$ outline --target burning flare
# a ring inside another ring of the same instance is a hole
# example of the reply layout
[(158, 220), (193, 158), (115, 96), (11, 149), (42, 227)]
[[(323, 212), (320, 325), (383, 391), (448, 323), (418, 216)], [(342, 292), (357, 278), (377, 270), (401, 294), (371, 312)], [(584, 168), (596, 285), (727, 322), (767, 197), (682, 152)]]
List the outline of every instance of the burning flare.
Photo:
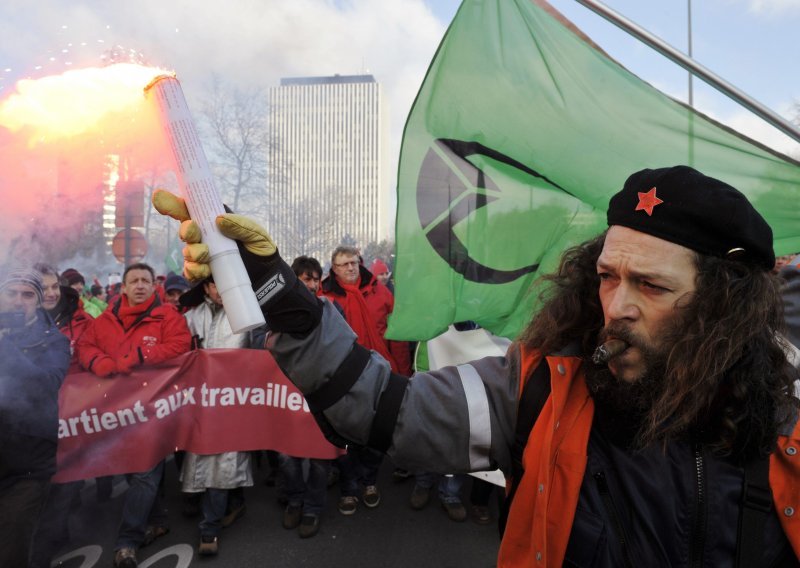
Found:
[(143, 103), (143, 88), (155, 77), (169, 72), (163, 69), (128, 63), (119, 63), (105, 67), (70, 70), (60, 75), (49, 76), (39, 79), (29, 79), (18, 81), (16, 91), (0, 103), (0, 125), (13, 132), (29, 129), (28, 141), (29, 145), (56, 139), (73, 137), (95, 129), (102, 120), (109, 115), (124, 112)]

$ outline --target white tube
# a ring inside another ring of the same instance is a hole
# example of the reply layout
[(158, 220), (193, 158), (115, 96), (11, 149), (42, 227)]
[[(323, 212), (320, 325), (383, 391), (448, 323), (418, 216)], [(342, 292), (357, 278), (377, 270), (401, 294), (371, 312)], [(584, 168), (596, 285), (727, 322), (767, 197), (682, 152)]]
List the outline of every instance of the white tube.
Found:
[(265, 321), (235, 242), (221, 234), (215, 222), (217, 216), (225, 212), (179, 82), (173, 75), (161, 75), (153, 80), (145, 89), (145, 93), (154, 97), (165, 133), (175, 159), (180, 190), (192, 218), (200, 227), (203, 242), (208, 245), (211, 257), (210, 264), (216, 287), (222, 297), (226, 314), (233, 332), (240, 333), (263, 325)]

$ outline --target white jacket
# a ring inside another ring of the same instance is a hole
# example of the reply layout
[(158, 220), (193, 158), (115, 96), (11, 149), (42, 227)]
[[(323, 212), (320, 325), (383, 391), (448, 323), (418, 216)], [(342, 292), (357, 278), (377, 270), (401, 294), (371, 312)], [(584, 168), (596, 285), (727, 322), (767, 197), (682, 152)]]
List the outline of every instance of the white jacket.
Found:
[[(228, 452), (212, 455), (202, 455), (186, 452), (181, 477), (183, 492), (201, 492), (208, 488), (227, 489), (244, 486), (253, 486), (253, 481), (250, 454), (246, 452)], [(234, 334), (226, 316), (224, 307), (217, 305), (207, 297), (203, 303), (188, 311), (185, 315), (191, 334), (197, 337), (201, 348), (249, 348), (249, 333)]]

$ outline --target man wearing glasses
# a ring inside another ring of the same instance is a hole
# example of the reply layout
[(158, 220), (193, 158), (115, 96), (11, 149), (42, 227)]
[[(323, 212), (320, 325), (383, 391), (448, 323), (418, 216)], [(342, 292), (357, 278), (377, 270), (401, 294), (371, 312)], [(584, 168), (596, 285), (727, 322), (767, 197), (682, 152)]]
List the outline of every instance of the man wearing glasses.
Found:
[(58, 427), (58, 393), (70, 362), (69, 340), (62, 334), (41, 307), (43, 295), (41, 274), (34, 270), (12, 270), (0, 282), (0, 512), (0, 566), (27, 566), (31, 537), (47, 492), (51, 476), (55, 473)]
[[(411, 374), (409, 353), (407, 343), (390, 342), (384, 338), (388, 317), (394, 306), (394, 298), (388, 288), (377, 280), (375, 276), (362, 265), (358, 249), (347, 246), (338, 246), (331, 255), (331, 269), (329, 275), (323, 280), (319, 294), (340, 305), (344, 313), (345, 319), (357, 336), (357, 343), (380, 354), (389, 362), (394, 372), (406, 376)], [(344, 515), (353, 515), (356, 511), (359, 500), (357, 496), (359, 483), (364, 486), (362, 498), (366, 507), (375, 508), (380, 502), (380, 494), (376, 486), (377, 471), (382, 460), (382, 455), (370, 449), (350, 445), (347, 454), (340, 459), (341, 482), (341, 496), (338, 509)]]

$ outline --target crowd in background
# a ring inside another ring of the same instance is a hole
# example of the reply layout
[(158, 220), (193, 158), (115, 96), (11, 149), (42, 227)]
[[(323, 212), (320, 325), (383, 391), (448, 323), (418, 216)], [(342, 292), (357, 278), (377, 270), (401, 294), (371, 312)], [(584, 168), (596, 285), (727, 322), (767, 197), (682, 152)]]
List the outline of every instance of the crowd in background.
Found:
[[(222, 348), (263, 349), (270, 324), (242, 334), (233, 333), (226, 317), (223, 301), (212, 277), (193, 285), (178, 274), (157, 275), (146, 263), (128, 265), (123, 275), (103, 286), (95, 279), (88, 286), (85, 277), (72, 267), (60, 272), (55, 267), (40, 263), (31, 268), (7, 272), (1, 282), (0, 356), (4, 357), (1, 425), (0, 500), (5, 519), (1, 522), (0, 565), (46, 567), (69, 542), (68, 518), (84, 482), (49, 483), (55, 470), (57, 393), (66, 372), (88, 371), (103, 379), (122, 379), (138, 366), (155, 364), (194, 349)], [(376, 475), (384, 456), (370, 448), (350, 445), (337, 460), (327, 460), (285, 455), (270, 450), (203, 455), (179, 451), (171, 458), (179, 469), (184, 517), (199, 517), (199, 555), (217, 555), (221, 528), (230, 526), (246, 512), (245, 488), (254, 485), (254, 459), (269, 464), (265, 483), (275, 485), (284, 508), (281, 524), (287, 530), (296, 530), (302, 539), (318, 534), (329, 488), (338, 483), (340, 492), (337, 508), (342, 515), (354, 515), (360, 506), (376, 507), (382, 502)], [(317, 259), (301, 256), (291, 265), (294, 272), (312, 293), (329, 299), (357, 334), (359, 344), (382, 354), (391, 364), (392, 372), (406, 376), (413, 373), (415, 344), (386, 340), (387, 318), (394, 308), (392, 274), (383, 260), (364, 267), (358, 249), (342, 246), (333, 251), (330, 271), (325, 277)], [(165, 508), (163, 479), (167, 460), (163, 460), (149, 471), (129, 473), (115, 552), (115, 566), (137, 567), (136, 551), (170, 532), (170, 518)], [(443, 510), (451, 521), (463, 521), (470, 517), (478, 524), (491, 523), (489, 502), (495, 486), (474, 478), (467, 508), (461, 500), (466, 477), (394, 469), (392, 477), (396, 482), (415, 479), (408, 501), (412, 509), (424, 509), (436, 488)], [(789, 337), (796, 345), (800, 320), (797, 286), (800, 281), (797, 258), (780, 257), (774, 270), (782, 276)], [(98, 501), (110, 500), (111, 478), (96, 479)], [(14, 419), (13, 406), (27, 410)]]
[[(78, 503), (84, 482), (50, 483), (55, 470), (56, 437), (54, 428), (58, 389), (66, 373), (87, 371), (104, 380), (123, 380), (137, 367), (155, 364), (194, 349), (222, 348), (263, 349), (269, 325), (243, 334), (234, 334), (225, 315), (223, 300), (212, 277), (193, 285), (178, 274), (157, 275), (149, 265), (140, 262), (127, 266), (122, 275), (113, 274), (105, 285), (71, 267), (60, 272), (53, 266), (39, 262), (30, 269), (4, 275), (1, 286), (4, 296), (22, 297), (31, 288), (33, 311), (44, 330), (55, 336), (55, 329), (66, 344), (50, 342), (47, 349), (61, 354), (65, 368), (47, 370), (52, 378), (47, 403), (33, 412), (48, 426), (46, 432), (31, 431), (4, 435), (18, 445), (3, 440), (0, 498), (5, 513), (20, 513), (0, 545), (0, 565), (26, 565), (45, 568), (70, 544), (69, 516)], [(230, 526), (246, 512), (245, 488), (254, 485), (254, 461), (268, 463), (265, 483), (275, 485), (284, 510), (280, 522), (285, 529), (296, 530), (302, 539), (317, 535), (329, 490), (338, 484), (340, 495), (336, 508), (343, 515), (354, 515), (360, 506), (376, 507), (382, 502), (376, 476), (384, 456), (368, 448), (350, 445), (333, 461), (280, 454), (270, 450), (202, 455), (178, 450), (170, 459), (178, 468), (183, 499), (182, 517), (199, 517), (199, 555), (217, 555), (221, 529)], [(415, 344), (386, 340), (387, 317), (395, 309), (390, 268), (380, 259), (366, 267), (357, 248), (339, 246), (331, 256), (331, 271), (324, 277), (320, 262), (301, 255), (291, 267), (310, 292), (329, 299), (358, 335), (359, 342), (390, 360), (395, 374), (412, 375)], [(170, 520), (164, 500), (164, 475), (167, 459), (147, 471), (125, 474), (127, 485), (115, 549), (114, 566), (137, 567), (136, 551), (170, 532)], [(470, 517), (460, 495), (466, 476), (442, 476), (438, 484), (439, 499), (448, 519), (459, 522)], [(392, 477), (397, 483), (415, 479), (408, 501), (413, 509), (427, 506), (438, 476), (428, 472), (410, 472), (395, 467)], [(491, 523), (489, 501), (495, 485), (475, 479), (470, 500), (472, 519), (479, 524)], [(18, 463), (22, 445), (44, 438), (40, 463)], [(95, 479), (98, 502), (111, 500), (112, 477)], [(22, 310), (21, 304), (7, 305), (2, 311)], [(32, 479), (37, 479), (35, 492), (24, 488)], [(32, 375), (18, 378), (32, 384), (38, 379)], [(16, 337), (13, 325), (6, 334)]]

